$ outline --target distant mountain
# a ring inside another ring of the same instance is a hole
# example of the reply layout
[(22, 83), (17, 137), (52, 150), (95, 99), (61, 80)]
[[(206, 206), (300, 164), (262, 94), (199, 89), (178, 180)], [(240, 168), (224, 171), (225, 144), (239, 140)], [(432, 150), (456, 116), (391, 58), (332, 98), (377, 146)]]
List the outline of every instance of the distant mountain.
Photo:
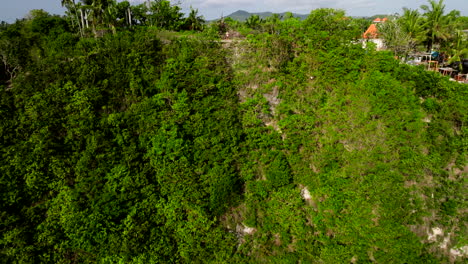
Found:
[[(225, 17), (229, 17), (235, 20), (243, 22), (248, 18), (253, 15), (257, 15), (261, 18), (264, 19), (273, 15), (274, 13), (270, 12), (265, 12), (251, 13), (243, 10), (239, 10)], [(308, 17), (308, 15), (301, 14), (297, 14), (293, 13), (294, 16), (300, 18), (300, 19), (304, 19)], [(286, 13), (287, 12), (283, 12), (281, 13), (275, 13), (281, 16), (284, 16)]]
[[(251, 13), (247, 11), (241, 10), (239, 10), (225, 17), (229, 17), (235, 20), (243, 22), (248, 18), (253, 15), (257, 15), (261, 18), (264, 19), (273, 15), (274, 14), (280, 14), (278, 15), (285, 17), (283, 16), (287, 13), (285, 12), (280, 13), (266, 12), (257, 12)], [(395, 17), (395, 15), (381, 14), (377, 14), (379, 15), (367, 16), (351, 16), (354, 18), (361, 18), (372, 21), (376, 18), (382, 18), (386, 17), (390, 19)], [(293, 13), (294, 16), (299, 18), (302, 20), (306, 19), (308, 16), (308, 14), (301, 14)], [(217, 20), (219, 19), (214, 19)]]

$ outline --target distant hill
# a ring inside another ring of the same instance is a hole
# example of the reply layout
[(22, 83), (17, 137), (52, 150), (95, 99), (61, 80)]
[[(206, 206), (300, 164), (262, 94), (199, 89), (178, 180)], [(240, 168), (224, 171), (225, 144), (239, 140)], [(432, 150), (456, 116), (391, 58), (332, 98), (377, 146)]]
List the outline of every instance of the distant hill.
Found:
[[(264, 19), (273, 15), (273, 14), (276, 14), (272, 12), (257, 12), (251, 13), (247, 11), (241, 10), (239, 10), (225, 17), (229, 17), (235, 20), (243, 22), (248, 18), (253, 15), (257, 15), (261, 18)], [(386, 17), (390, 19), (395, 17), (395, 15), (379, 14), (378, 15), (368, 16), (353, 16), (353, 18), (361, 18), (366, 19), (371, 21), (378, 17), (381, 18)], [(299, 18), (302, 20), (306, 19), (308, 16), (308, 14), (301, 14), (293, 13), (294, 16)], [(287, 12), (283, 12), (281, 13), (275, 13), (279, 15), (283, 17), (286, 13)]]
[[(229, 17), (235, 20), (243, 22), (244, 21), (248, 18), (253, 15), (257, 15), (261, 18), (264, 19), (271, 16), (276, 13), (274, 13), (270, 12), (265, 12), (251, 13), (243, 10), (239, 10), (225, 17)], [(307, 18), (308, 15), (301, 14), (297, 14), (293, 13), (294, 16), (300, 18), (300, 19), (304, 19)], [(285, 12), (281, 12), (283, 13), (277, 13), (278, 14), (281, 16), (283, 16), (287, 13)]]
[(371, 21), (375, 20), (377, 18), (385, 18), (385, 17), (390, 20), (395, 19), (393, 18), (397, 18), (397, 16), (393, 14), (394, 15), (390, 14), (378, 14), (376, 15), (370, 16), (354, 17), (356, 18), (360, 18), (365, 19)]

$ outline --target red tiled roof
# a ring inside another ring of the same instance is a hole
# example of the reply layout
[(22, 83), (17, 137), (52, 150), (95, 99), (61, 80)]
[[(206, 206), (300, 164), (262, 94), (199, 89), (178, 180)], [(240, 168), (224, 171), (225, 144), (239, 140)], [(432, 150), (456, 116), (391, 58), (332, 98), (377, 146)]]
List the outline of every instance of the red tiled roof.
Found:
[(381, 19), (379, 18), (377, 18), (372, 21), (374, 22), (381, 22)]
[(378, 30), (376, 25), (375, 24), (371, 24), (364, 34), (363, 33), (363, 38), (368, 39), (373, 39), (378, 37)]

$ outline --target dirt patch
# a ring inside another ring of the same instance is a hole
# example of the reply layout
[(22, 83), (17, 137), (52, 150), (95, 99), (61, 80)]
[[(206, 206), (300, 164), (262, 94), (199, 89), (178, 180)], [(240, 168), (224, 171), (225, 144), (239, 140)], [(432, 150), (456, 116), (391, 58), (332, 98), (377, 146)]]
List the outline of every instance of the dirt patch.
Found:
[(235, 231), (238, 224), (242, 222), (244, 220), (245, 216), (247, 210), (245, 204), (241, 204), (241, 205), (232, 208), (223, 215), (220, 218), (221, 223), (229, 230), (231, 231)]
[(452, 180), (456, 180), (460, 178), (465, 177), (468, 175), (468, 164), (465, 164), (465, 166), (461, 167), (460, 166), (456, 166), (455, 161), (456, 160), (452, 160), (447, 166), (445, 169), (445, 170), (449, 172), (449, 179)]

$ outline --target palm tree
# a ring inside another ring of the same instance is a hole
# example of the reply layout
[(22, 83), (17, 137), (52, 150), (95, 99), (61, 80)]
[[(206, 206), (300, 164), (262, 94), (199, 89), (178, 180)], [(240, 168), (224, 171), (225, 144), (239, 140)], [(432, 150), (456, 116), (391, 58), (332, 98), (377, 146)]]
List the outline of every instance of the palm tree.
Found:
[(203, 25), (205, 22), (204, 18), (202, 16), (198, 16), (198, 9), (193, 9), (191, 6), (190, 8), (191, 10), (188, 17), (185, 20), (185, 24), (187, 29), (192, 30), (201, 30), (203, 29)]
[[(380, 26), (388, 31), (397, 34), (390, 38), (394, 40), (399, 39), (400, 44), (407, 46), (402, 50), (405, 50), (405, 55), (416, 48), (416, 45), (424, 40), (425, 34), (423, 26), (423, 20), (418, 10), (414, 10), (406, 8), (403, 8), (403, 14), (395, 21), (389, 21)], [(389, 34), (385, 34), (384, 33), (388, 38)]]
[(277, 28), (280, 22), (281, 22), (282, 16), (278, 14), (274, 13), (276, 14), (272, 14), (270, 17), (266, 18), (266, 22), (265, 27), (271, 35), (272, 34), (277, 33)]
[(257, 27), (264, 21), (257, 15), (251, 15), (245, 22), (247, 26), (253, 29), (257, 29)]
[[(81, 36), (83, 36), (83, 32), (81, 24), (78, 16), (76, 3), (75, 2), (74, 0), (61, 0), (61, 5), (66, 7), (72, 16), (72, 14), (74, 14), (76, 19), (79, 31)], [(73, 19), (74, 18), (70, 17), (72, 24), (73, 27)]]
[(114, 34), (116, 33), (117, 15), (118, 12), (116, 4), (113, 0), (107, 7), (104, 11), (103, 16), (103, 23), (107, 24)]
[(416, 39), (420, 37), (423, 30), (422, 18), (418, 10), (414, 10), (406, 8), (403, 8), (403, 15), (398, 19), (399, 23), (404, 31), (408, 34), (409, 34), (411, 38)]
[(466, 56), (468, 56), (468, 41), (466, 35), (463, 31), (459, 30), (457, 30), (455, 36), (455, 43), (452, 49), (451, 50), (451, 57), (449, 61), (447, 62), (450, 64), (455, 62), (459, 62), (460, 72), (463, 71), (463, 66), (462, 59)]
[(86, 26), (86, 28), (89, 28), (89, 17), (91, 13), (92, 5), (92, 0), (81, 0), (81, 2), (77, 4), (80, 11), (81, 21), (83, 30)]
[(91, 22), (93, 33), (97, 34), (96, 28), (103, 25), (109, 26), (115, 33), (116, 5), (115, 0), (81, 0), (82, 5), (80, 11), (81, 12), (83, 28), (85, 27), (85, 23), (87, 28), (89, 27), (89, 22)]
[(425, 21), (424, 26), (426, 30), (427, 36), (427, 48), (430, 52), (433, 46), (433, 45), (438, 43), (442, 40), (446, 40), (450, 35), (448, 29), (449, 22), (450, 17), (444, 14), (445, 12), (445, 6), (443, 0), (439, 0), (439, 3), (434, 0), (428, 0), (430, 5), (423, 5), (419, 8), (426, 12), (422, 15), (425, 17)]

